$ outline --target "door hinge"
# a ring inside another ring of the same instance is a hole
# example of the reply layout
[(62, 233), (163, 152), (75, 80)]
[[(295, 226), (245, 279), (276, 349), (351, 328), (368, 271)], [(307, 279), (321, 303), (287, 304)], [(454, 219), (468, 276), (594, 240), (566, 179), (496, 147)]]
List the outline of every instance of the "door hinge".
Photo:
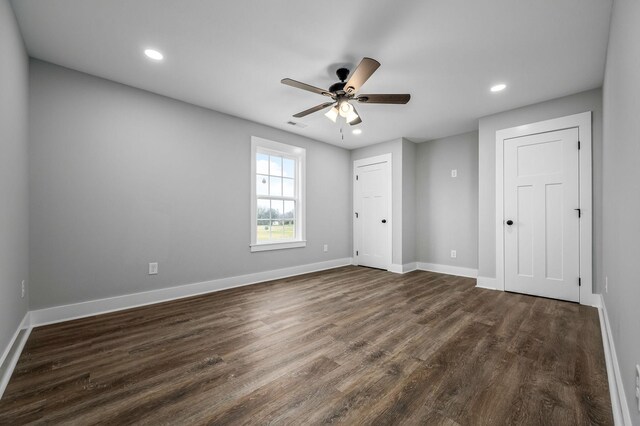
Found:
[(573, 210), (576, 210), (578, 213), (578, 217), (581, 218), (581, 209), (579, 208), (577, 208)]
[(357, 252), (356, 250), (356, 256), (360, 255), (359, 254), (358, 250)]
[(358, 218), (359, 218), (359, 216), (358, 212), (355, 212), (355, 217)]
[(579, 276), (578, 281), (579, 286), (581, 286), (581, 279)]
[(582, 149), (581, 148), (581, 143), (582, 142), (578, 141), (578, 150)]

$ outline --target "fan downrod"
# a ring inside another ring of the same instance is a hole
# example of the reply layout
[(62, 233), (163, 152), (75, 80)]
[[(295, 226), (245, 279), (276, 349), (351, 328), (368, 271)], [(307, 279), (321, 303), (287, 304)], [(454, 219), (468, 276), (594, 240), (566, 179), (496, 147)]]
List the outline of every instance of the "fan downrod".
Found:
[(349, 74), (349, 69), (345, 68), (339, 68), (338, 70), (337, 68), (336, 74), (341, 82), (345, 82)]

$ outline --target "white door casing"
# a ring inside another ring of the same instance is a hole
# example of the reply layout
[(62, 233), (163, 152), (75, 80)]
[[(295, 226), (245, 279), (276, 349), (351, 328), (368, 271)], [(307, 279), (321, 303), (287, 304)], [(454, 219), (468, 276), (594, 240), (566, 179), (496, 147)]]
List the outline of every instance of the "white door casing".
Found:
[(504, 239), (505, 251), (505, 290), (576, 302), (579, 302), (579, 225), (578, 144), (578, 128), (562, 130), (518, 137), (504, 141), (504, 201), (505, 225)]
[(391, 182), (391, 153), (379, 156), (354, 161), (354, 204), (353, 221), (354, 227), (354, 264), (378, 268), (386, 270), (390, 268), (392, 259)]
[(599, 307), (600, 303), (599, 295), (593, 293), (592, 262), (592, 226), (593, 220), (592, 197), (592, 157), (591, 148), (592, 144), (591, 111), (558, 118), (504, 129), (496, 132), (496, 214), (495, 221), (496, 238), (495, 242), (496, 258), (496, 280), (495, 289), (500, 290), (505, 290), (505, 242), (506, 222), (504, 199), (504, 153), (505, 141), (518, 137), (575, 128), (578, 132), (580, 147), (578, 152), (579, 170), (579, 190), (579, 206), (575, 206), (581, 209), (581, 217), (579, 221), (579, 274), (582, 284), (579, 288), (579, 300), (581, 304)]

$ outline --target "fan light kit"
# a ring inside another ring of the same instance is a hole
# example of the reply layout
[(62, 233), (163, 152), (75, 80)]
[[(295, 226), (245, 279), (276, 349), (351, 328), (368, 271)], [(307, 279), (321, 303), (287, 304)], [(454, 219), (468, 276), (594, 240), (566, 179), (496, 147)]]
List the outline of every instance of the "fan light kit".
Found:
[[(296, 114), (292, 117), (301, 118), (318, 111), (331, 107), (324, 115), (333, 122), (337, 122), (338, 116), (344, 118), (347, 123), (353, 126), (361, 123), (362, 119), (351, 102), (356, 100), (360, 103), (395, 104), (406, 104), (410, 99), (410, 94), (356, 94), (363, 84), (367, 81), (380, 65), (378, 61), (364, 57), (349, 78), (350, 71), (345, 68), (337, 69), (336, 74), (341, 81), (332, 85), (326, 90), (287, 78), (280, 80), (283, 84), (329, 97), (332, 101), (321, 104)], [(354, 130), (353, 134), (359, 134)]]
[(325, 116), (335, 123), (339, 114), (339, 112), (338, 108), (334, 106), (330, 110), (325, 113)]

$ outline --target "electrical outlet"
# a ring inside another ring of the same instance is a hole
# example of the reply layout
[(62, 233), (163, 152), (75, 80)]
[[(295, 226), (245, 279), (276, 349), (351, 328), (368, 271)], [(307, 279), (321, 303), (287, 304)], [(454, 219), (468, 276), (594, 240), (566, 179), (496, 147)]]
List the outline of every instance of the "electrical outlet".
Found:
[(450, 255), (451, 258), (455, 258), (457, 257), (457, 253), (456, 250), (451, 250)]
[(608, 293), (608, 276), (605, 276), (605, 293)]
[(451, 172), (451, 176), (452, 178), (456, 178), (457, 176), (457, 169), (452, 169)]
[(328, 244), (324, 244), (323, 249), (324, 252), (328, 252)]
[(154, 263), (149, 263), (149, 270), (148, 274), (151, 275), (159, 274), (158, 273), (158, 263), (156, 262), (152, 262)]
[(21, 298), (24, 298), (25, 296), (25, 290), (26, 292), (25, 285), (25, 280), (22, 280), (21, 285)]

